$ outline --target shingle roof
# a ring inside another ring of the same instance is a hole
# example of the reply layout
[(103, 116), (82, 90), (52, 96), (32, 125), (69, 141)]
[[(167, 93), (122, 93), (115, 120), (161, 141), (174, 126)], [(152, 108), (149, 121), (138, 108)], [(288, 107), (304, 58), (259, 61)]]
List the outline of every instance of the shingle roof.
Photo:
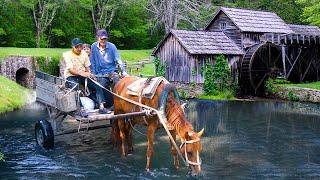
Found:
[(154, 55), (158, 49), (163, 45), (164, 41), (168, 38), (170, 34), (174, 35), (185, 49), (191, 54), (215, 54), (238, 55), (242, 55), (243, 53), (232, 40), (231, 40), (222, 32), (195, 31), (179, 30), (174, 30), (172, 29), (168, 35), (159, 43), (157, 47), (153, 52)]
[(293, 30), (295, 34), (307, 35), (320, 36), (320, 28), (316, 26), (305, 25), (301, 25), (289, 24), (290, 28)]
[(235, 24), (241, 31), (246, 32), (251, 32), (272, 33), (293, 33), (293, 32), (287, 24), (276, 14), (272, 12), (259, 11), (243, 9), (233, 8), (221, 7), (218, 11), (213, 19), (209, 24), (206, 29), (207, 29), (221, 11), (225, 13)]

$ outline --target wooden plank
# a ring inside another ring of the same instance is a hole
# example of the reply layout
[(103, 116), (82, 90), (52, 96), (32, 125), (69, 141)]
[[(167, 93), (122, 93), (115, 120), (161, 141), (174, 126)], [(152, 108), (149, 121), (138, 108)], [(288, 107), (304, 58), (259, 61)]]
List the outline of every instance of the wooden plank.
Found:
[(37, 78), (36, 79), (36, 88), (39, 87), (48, 91), (52, 93), (53, 93), (57, 92), (60, 88), (59, 89), (58, 85), (52, 83), (45, 80), (44, 80)]
[(285, 63), (286, 59), (286, 57), (285, 59), (286, 55), (285, 46), (282, 45), (281, 47), (282, 53), (282, 59), (283, 67), (284, 71), (283, 69), (284, 73), (284, 77), (288, 77), (286, 75), (286, 61)]

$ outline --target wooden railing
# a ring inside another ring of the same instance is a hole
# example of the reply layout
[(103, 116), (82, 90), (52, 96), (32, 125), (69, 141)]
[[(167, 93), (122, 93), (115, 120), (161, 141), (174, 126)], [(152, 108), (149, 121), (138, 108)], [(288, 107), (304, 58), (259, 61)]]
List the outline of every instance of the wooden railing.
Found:
[(146, 64), (153, 64), (153, 60), (151, 59), (141, 59), (143, 60), (139, 60), (135, 63), (127, 63), (129, 62), (124, 60), (126, 67), (127, 72), (130, 74), (140, 74), (142, 68), (144, 68)]

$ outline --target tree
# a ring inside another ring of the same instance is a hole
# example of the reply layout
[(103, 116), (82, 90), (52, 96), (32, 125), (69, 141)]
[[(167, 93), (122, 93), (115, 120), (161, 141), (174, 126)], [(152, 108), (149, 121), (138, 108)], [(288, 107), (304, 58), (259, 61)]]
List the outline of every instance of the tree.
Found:
[(301, 4), (304, 7), (303, 10), (301, 17), (301, 20), (305, 22), (310, 23), (314, 25), (320, 26), (320, 5), (319, 0), (297, 0), (297, 3)]
[(80, 5), (84, 8), (90, 11), (95, 30), (96, 31), (103, 28), (106, 29), (109, 27), (115, 15), (115, 13), (117, 9), (123, 2), (124, 1), (112, 0), (79, 0)]
[(42, 33), (44, 33), (51, 24), (56, 15), (57, 10), (62, 4), (62, 0), (20, 0), (22, 6), (30, 10), (30, 12), (32, 16), (35, 27), (36, 39), (36, 47), (39, 48), (40, 46), (40, 40)]
[(151, 12), (153, 18), (152, 19), (153, 25), (154, 23), (154, 28), (157, 28), (162, 26), (163, 25), (165, 29), (166, 33), (167, 33), (172, 29), (177, 29), (177, 25), (181, 20), (187, 22), (195, 28), (197, 27), (197, 17), (200, 17), (200, 9), (208, 3), (210, 3), (206, 0), (149, 0), (147, 7), (146, 7), (149, 12)]

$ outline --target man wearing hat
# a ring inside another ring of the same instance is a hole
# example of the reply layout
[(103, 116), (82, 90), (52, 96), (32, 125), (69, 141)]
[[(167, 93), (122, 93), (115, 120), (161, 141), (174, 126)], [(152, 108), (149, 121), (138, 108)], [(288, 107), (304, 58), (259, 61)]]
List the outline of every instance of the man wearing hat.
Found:
[[(121, 60), (118, 51), (116, 47), (112, 42), (108, 42), (108, 32), (104, 29), (100, 29), (102, 30), (97, 31), (96, 35), (97, 41), (91, 45), (91, 54), (90, 58), (91, 66), (91, 70), (96, 77), (99, 83), (103, 86), (108, 88), (112, 88), (119, 79), (118, 68), (119, 65), (122, 76), (126, 76), (127, 74), (125, 70), (125, 66)], [(107, 108), (112, 108), (113, 104), (113, 96), (109, 92), (105, 92), (105, 103)], [(99, 105), (103, 108), (103, 103)]]
[[(93, 75), (91, 74), (90, 67), (91, 64), (88, 56), (86, 52), (81, 50), (83, 49), (82, 45), (83, 45), (82, 41), (78, 38), (74, 38), (71, 42), (72, 46), (71, 50), (64, 53), (63, 52), (63, 57), (65, 64), (64, 76), (67, 80), (78, 83), (79, 84), (85, 84), (85, 79), (90, 77), (93, 78)], [(102, 89), (96, 85), (89, 79), (87, 80), (88, 84), (87, 84), (89, 89), (95, 89), (96, 91), (96, 95), (99, 102), (99, 98), (104, 97), (104, 93)], [(107, 113), (107, 111), (104, 107), (104, 109), (100, 109), (99, 113)], [(104, 102), (103, 99), (102, 102)]]

